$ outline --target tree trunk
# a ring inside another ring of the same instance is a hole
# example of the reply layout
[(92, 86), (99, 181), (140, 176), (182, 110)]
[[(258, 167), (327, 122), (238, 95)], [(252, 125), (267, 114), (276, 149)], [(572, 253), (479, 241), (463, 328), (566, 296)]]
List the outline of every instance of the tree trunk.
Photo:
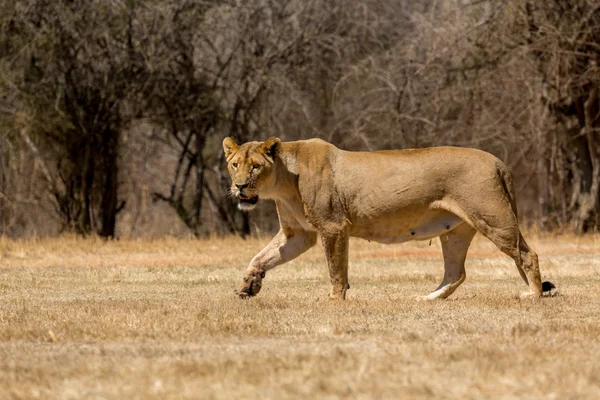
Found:
[(199, 237), (202, 233), (203, 229), (201, 217), (204, 184), (204, 161), (202, 154), (205, 143), (205, 136), (197, 133), (196, 136), (196, 186), (194, 196), (194, 204), (193, 215), (194, 219), (192, 222), (194, 226), (194, 234)]
[(101, 212), (101, 226), (99, 232), (100, 236), (107, 238), (115, 237), (116, 222), (116, 218), (118, 211), (118, 151), (119, 144), (118, 133), (110, 129), (103, 133), (102, 142), (102, 160), (105, 171), (105, 181), (102, 191)]
[[(83, 156), (80, 160), (82, 166), (80, 194), (79, 198), (72, 201), (79, 201), (79, 217), (75, 227), (76, 232), (82, 234), (89, 234), (92, 229), (92, 189), (95, 176), (95, 165), (93, 153), (93, 143), (91, 143), (92, 139), (86, 139), (85, 148)], [(71, 179), (76, 179), (74, 175)]]
[(594, 85), (589, 91), (587, 99), (583, 103), (582, 117), (579, 118), (583, 125), (579, 139), (582, 158), (585, 163), (585, 169), (583, 174), (581, 195), (578, 201), (579, 207), (578, 212), (575, 216), (575, 231), (578, 235), (584, 233), (591, 229), (598, 228), (600, 209), (600, 156), (596, 140), (596, 121), (599, 114), (598, 95), (598, 88)]
[(240, 230), (240, 234), (243, 239), (246, 239), (249, 235), (250, 237), (250, 221), (249, 214), (246, 212), (241, 212), (242, 221), (242, 225)]
[(550, 201), (549, 178), (548, 168), (546, 160), (546, 149), (547, 147), (544, 135), (540, 129), (537, 136), (537, 140), (538, 144), (537, 149), (537, 164), (536, 164), (538, 183), (538, 218), (543, 229), (548, 229), (548, 221)]
[(6, 155), (4, 149), (3, 142), (4, 141), (0, 140), (0, 236), (6, 234), (5, 229), (7, 222), (7, 214), (6, 210), (7, 206), (6, 202), (5, 193), (7, 192), (6, 187), (7, 185), (6, 172), (8, 169), (8, 164)]
[(548, 228), (549, 207), (550, 205), (549, 196), (549, 176), (545, 158), (540, 154), (537, 163), (538, 192), (538, 217), (543, 230)]

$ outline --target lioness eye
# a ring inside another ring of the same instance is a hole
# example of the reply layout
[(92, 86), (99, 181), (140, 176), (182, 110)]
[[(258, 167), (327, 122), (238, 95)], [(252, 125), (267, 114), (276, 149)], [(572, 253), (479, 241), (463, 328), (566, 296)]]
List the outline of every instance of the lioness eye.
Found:
[(232, 165), (235, 169), (236, 167), (237, 169), (238, 165), (237, 163), (233, 163)]
[(253, 167), (253, 169), (257, 169), (261, 167), (260, 166), (259, 164), (254, 164)]

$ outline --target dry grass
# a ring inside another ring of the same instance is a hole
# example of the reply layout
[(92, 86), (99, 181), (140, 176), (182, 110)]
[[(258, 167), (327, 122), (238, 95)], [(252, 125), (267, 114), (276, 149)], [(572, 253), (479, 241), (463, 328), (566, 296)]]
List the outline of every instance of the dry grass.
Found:
[(0, 398), (234, 398), (430, 398), (600, 398), (600, 236), (574, 239), (566, 236), (533, 239), (529, 241), (539, 253), (543, 276), (558, 285), (562, 295), (530, 302), (516, 298), (525, 287), (510, 259), (502, 255), (486, 239), (476, 238), (467, 265), (468, 279), (449, 301), (416, 303), (413, 296), (433, 290), (442, 276), (441, 253), (438, 242), (390, 246), (353, 241), (351, 255), (351, 288), (347, 302), (332, 302), (325, 299), (329, 288), (325, 264), (319, 248), (269, 273), (260, 296), (245, 302), (235, 298), (232, 291), (248, 261), (266, 240), (241, 241), (236, 239), (205, 241), (166, 239), (151, 241), (106, 241), (69, 238), (22, 242), (0, 240)]

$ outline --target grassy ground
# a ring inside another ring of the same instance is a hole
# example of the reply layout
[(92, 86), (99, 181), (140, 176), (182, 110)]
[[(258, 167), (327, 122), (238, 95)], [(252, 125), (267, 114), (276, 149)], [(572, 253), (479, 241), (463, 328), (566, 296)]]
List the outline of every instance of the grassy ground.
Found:
[(246, 302), (236, 299), (233, 291), (247, 263), (267, 240), (222, 240), (204, 241), (165, 239), (153, 241), (106, 241), (67, 238), (24, 242), (0, 240), (0, 398), (78, 399), (83, 398), (180, 398), (229, 399), (234, 397), (278, 399), (293, 398), (516, 398), (600, 398), (600, 235), (578, 239), (567, 237), (528, 238), (529, 243), (539, 252), (543, 278), (554, 282), (560, 290), (560, 296), (535, 300), (518, 300), (518, 293), (526, 288), (511, 261), (480, 236), (475, 239), (467, 263), (467, 280), (449, 300), (430, 303), (414, 302), (414, 296), (434, 290), (443, 272), (439, 242), (386, 246), (356, 240), (352, 242), (350, 273), (352, 287), (346, 303), (326, 300), (329, 284), (321, 248), (316, 248), (295, 261), (268, 273), (260, 295)]

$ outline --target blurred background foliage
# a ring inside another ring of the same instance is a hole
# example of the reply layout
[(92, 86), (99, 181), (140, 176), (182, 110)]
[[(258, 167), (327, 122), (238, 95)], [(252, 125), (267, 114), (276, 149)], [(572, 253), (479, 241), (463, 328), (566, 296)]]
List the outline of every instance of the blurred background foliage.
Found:
[(452, 145), (482, 148), (503, 159), (514, 175), (521, 214), (530, 223), (546, 230), (567, 229), (580, 234), (600, 229), (600, 69), (600, 2), (589, 0), (500, 0), (367, 0), (359, 2), (323, 0), (0, 0), (0, 235), (19, 237), (56, 235), (63, 232), (110, 237), (231, 234), (246, 235), (273, 231), (278, 225), (273, 205), (265, 202), (252, 214), (242, 213), (225, 193), (229, 184), (220, 143), (228, 135), (240, 142), (278, 136), (285, 140), (320, 137), (350, 151)]

